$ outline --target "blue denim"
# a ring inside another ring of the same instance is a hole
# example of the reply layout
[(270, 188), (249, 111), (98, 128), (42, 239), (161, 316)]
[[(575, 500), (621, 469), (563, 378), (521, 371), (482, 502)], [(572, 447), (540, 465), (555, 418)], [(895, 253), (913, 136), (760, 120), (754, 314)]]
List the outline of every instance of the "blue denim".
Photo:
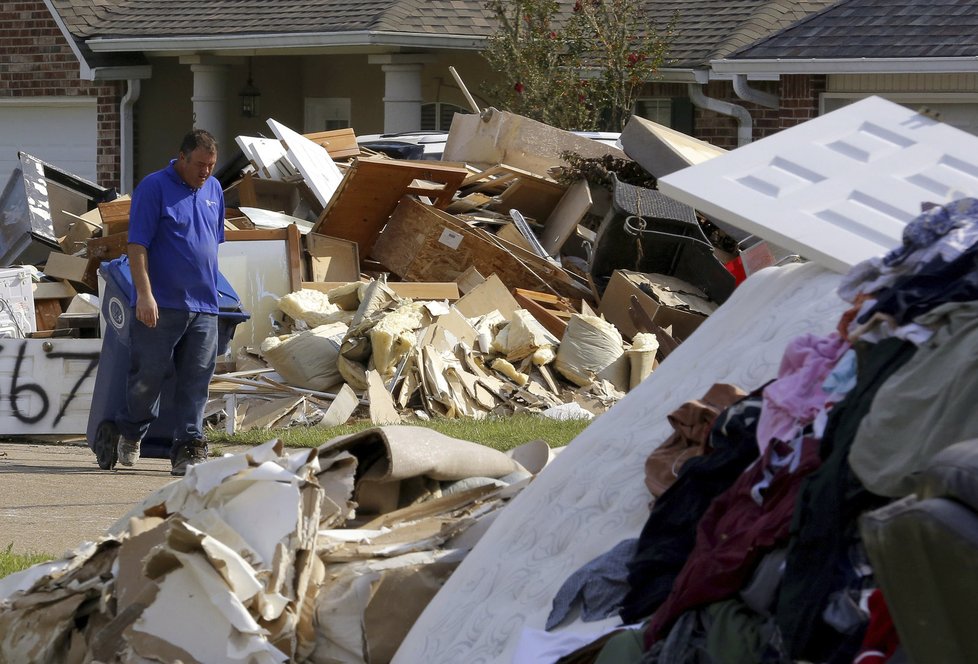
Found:
[(188, 441), (202, 438), (203, 412), (208, 396), (208, 387), (215, 368), (218, 340), (218, 315), (160, 308), (156, 327), (151, 328), (136, 320), (134, 310), (129, 330), (130, 361), (125, 408), (117, 417), (116, 423), (121, 434), (129, 440), (141, 440), (159, 415), (161, 394), (167, 380), (172, 376), (175, 381), (172, 437), (174, 450)]

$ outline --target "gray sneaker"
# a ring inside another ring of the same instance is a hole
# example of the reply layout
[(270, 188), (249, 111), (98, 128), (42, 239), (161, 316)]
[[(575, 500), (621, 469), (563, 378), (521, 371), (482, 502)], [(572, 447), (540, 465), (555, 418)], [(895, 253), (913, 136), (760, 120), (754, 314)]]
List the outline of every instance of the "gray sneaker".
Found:
[(118, 463), (129, 467), (133, 466), (139, 460), (140, 454), (140, 441), (132, 441), (120, 436), (118, 444), (117, 453)]
[(174, 476), (185, 476), (188, 466), (207, 461), (208, 455), (208, 448), (205, 440), (189, 441), (180, 445), (171, 459), (171, 469), (170, 474)]

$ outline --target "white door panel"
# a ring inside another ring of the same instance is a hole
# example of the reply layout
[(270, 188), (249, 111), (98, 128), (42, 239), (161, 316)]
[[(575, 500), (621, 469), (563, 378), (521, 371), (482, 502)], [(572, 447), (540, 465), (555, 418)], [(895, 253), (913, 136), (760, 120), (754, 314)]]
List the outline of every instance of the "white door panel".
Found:
[(659, 189), (669, 196), (842, 273), (859, 261), (886, 252), (900, 243), (903, 227), (919, 214), (923, 202), (945, 203), (966, 196), (978, 196), (978, 138), (875, 96), (861, 101), (702, 163), (659, 178)]

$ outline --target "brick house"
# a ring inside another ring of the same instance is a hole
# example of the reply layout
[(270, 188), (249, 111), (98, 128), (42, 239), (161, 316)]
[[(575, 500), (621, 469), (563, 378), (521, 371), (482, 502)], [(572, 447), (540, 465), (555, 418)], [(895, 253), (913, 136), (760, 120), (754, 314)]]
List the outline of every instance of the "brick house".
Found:
[[(0, 181), (6, 178), (20, 148), (101, 184), (125, 191), (172, 156), (180, 136), (194, 123), (212, 130), (226, 146), (239, 134), (269, 133), (264, 121), (268, 116), (304, 132), (351, 125), (360, 134), (423, 128), (446, 129), (454, 112), (467, 110), (466, 101), (447, 69), (454, 65), (481, 106), (492, 103), (481, 92), (483, 82), (493, 76), (478, 53), (494, 25), (481, 0), (321, 0), (303, 3), (215, 0), (196, 7), (159, 0), (136, 3), (107, 0), (94, 5), (86, 0), (27, 0), (3, 3), (0, 14)], [(649, 84), (635, 112), (728, 149), (806, 120), (849, 98), (834, 96), (841, 85), (850, 97), (882, 91), (888, 82), (878, 79), (843, 80), (828, 67), (782, 67), (777, 48), (801, 48), (790, 26), (832, 21), (833, 13), (858, 4), (861, 11), (916, 3), (860, 0), (702, 0), (698, 2), (646, 0), (652, 15), (663, 25), (678, 11), (677, 29), (659, 79)], [(239, 93), (249, 81), (262, 92), (257, 116), (242, 115)], [(928, 54), (900, 59), (900, 76), (911, 76)], [(919, 14), (938, 13), (920, 9), (912, 36), (919, 42), (932, 38)], [(976, 81), (954, 78), (943, 84), (978, 93)], [(836, 62), (829, 47), (807, 58)], [(895, 36), (907, 28), (895, 19), (887, 24)], [(937, 85), (941, 74), (933, 73), (922, 86)]]

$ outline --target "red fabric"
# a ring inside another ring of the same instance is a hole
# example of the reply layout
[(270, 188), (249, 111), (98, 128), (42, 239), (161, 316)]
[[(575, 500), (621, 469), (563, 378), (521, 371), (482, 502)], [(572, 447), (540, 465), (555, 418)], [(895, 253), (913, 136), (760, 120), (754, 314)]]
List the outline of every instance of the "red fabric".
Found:
[[(696, 544), (665, 601), (653, 615), (646, 633), (646, 642), (648, 646), (665, 637), (675, 621), (684, 611), (731, 597), (744, 586), (761, 558), (768, 552), (787, 541), (791, 519), (802, 478), (817, 469), (821, 462), (818, 452), (819, 439), (807, 438), (802, 441), (801, 461), (794, 473), (783, 467), (775, 473), (764, 493), (764, 504), (757, 504), (750, 494), (751, 488), (763, 479), (765, 464), (760, 461), (747, 469), (729, 489), (714, 500), (698, 524)], [(777, 448), (785, 443), (778, 442), (769, 447), (763, 459), (777, 452)]]
[(899, 645), (899, 637), (882, 593), (878, 588), (870, 596), (868, 601), (870, 612), (870, 621), (859, 652), (854, 660), (854, 664), (882, 664), (890, 659)]

